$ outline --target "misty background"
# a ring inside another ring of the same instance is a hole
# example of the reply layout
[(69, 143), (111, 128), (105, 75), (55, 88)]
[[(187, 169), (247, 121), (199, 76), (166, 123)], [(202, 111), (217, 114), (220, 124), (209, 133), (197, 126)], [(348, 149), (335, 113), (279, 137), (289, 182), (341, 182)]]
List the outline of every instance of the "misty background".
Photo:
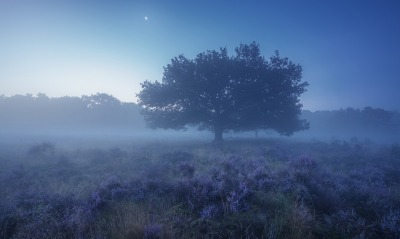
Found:
[[(44, 94), (33, 95), (29, 94), (23, 95), (15, 95), (10, 97), (0, 96), (0, 110), (1, 114), (0, 123), (0, 135), (3, 139), (34, 138), (40, 138), (47, 139), (65, 137), (77, 138), (81, 137), (85, 138), (124, 139), (134, 138), (151, 139), (177, 139), (184, 138), (201, 139), (210, 141), (213, 133), (206, 131), (198, 131), (194, 128), (190, 128), (186, 131), (162, 130), (155, 130), (147, 128), (143, 117), (140, 113), (140, 107), (134, 103), (122, 102), (113, 96), (103, 93), (98, 93), (94, 95), (77, 97), (66, 96), (62, 97), (49, 97)], [(370, 141), (378, 143), (395, 143), (400, 141), (400, 113), (379, 108), (367, 107), (361, 109), (351, 108), (344, 108), (336, 110), (327, 110), (315, 111), (303, 110), (301, 118), (310, 122), (310, 129), (294, 133), (293, 138), (325, 140), (347, 140)], [(226, 133), (226, 139), (246, 137), (251, 138), (280, 137), (277, 133), (270, 131), (256, 131), (236, 133), (231, 131)]]
[[(276, 50), (302, 66), (304, 80), (310, 84), (306, 91), (299, 99), (303, 107), (302, 117), (310, 122), (310, 130), (296, 132), (293, 136), (329, 140), (333, 138), (348, 139), (355, 137), (383, 142), (399, 142), (399, 85), (400, 27), (400, 5), (398, 1), (317, 1), (204, 1), (200, 2), (164, 1), (93, 1), (5, 0), (0, 3), (0, 135), (7, 139), (24, 135), (103, 136), (119, 136), (161, 137), (162, 132), (168, 135), (208, 138), (210, 134), (189, 129), (185, 132), (161, 131), (155, 136), (155, 131), (146, 128), (139, 108), (136, 104), (141, 82), (148, 80), (154, 82), (163, 78), (163, 66), (167, 65), (172, 57), (182, 54), (191, 59), (204, 50), (225, 47), (231, 50), (240, 43), (255, 41), (261, 43), (261, 55), (269, 55)], [(277, 136), (272, 132), (227, 133), (226, 137), (252, 137)]]

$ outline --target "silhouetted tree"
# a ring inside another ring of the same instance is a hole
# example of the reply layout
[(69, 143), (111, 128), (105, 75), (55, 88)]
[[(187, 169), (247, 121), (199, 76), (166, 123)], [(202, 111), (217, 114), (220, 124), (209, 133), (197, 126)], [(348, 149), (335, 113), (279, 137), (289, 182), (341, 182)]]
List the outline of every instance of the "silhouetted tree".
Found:
[(219, 51), (209, 51), (198, 54), (196, 58), (192, 60), (180, 55), (172, 59), (170, 64), (164, 67), (164, 75), (161, 83), (157, 81), (153, 83), (148, 81), (141, 84), (142, 89), (138, 96), (140, 105), (148, 126), (158, 128), (182, 129), (189, 125), (213, 131), (217, 142), (222, 140), (223, 132), (227, 130), (242, 131), (261, 129), (273, 129), (282, 134), (289, 135), (296, 131), (308, 128), (308, 122), (299, 119), (302, 106), (299, 102), (299, 97), (308, 85), (307, 81), (302, 83), (302, 66), (293, 63), (286, 58), (281, 58), (277, 50), (268, 62), (260, 54), (259, 45), (254, 42), (248, 45), (242, 44), (236, 48), (236, 56), (228, 56), (227, 49), (222, 47)]

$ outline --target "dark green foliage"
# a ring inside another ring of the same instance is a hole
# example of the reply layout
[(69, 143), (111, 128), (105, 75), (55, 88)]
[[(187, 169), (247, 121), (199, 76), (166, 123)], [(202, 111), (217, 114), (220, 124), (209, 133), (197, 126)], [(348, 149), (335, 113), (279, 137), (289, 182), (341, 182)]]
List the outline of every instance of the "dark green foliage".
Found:
[(301, 66), (293, 63), (286, 58), (280, 57), (278, 52), (267, 61), (261, 56), (258, 44), (254, 42), (248, 45), (242, 44), (235, 49), (237, 55), (228, 57), (227, 48), (222, 48), (218, 51), (209, 51), (198, 54), (196, 58), (191, 60), (181, 55), (172, 59), (171, 63), (164, 68), (164, 76), (161, 83), (157, 81), (153, 83), (148, 81), (142, 82), (142, 91), (138, 94), (139, 104), (142, 108), (142, 112), (148, 125), (153, 128), (182, 129), (189, 125), (215, 132), (215, 141), (222, 140), (222, 135), (225, 130), (244, 131), (259, 129), (273, 129), (282, 134), (290, 135), (294, 132), (308, 127), (308, 122), (299, 119), (302, 105), (298, 102), (300, 95), (305, 92), (308, 82), (301, 82), (302, 74)]

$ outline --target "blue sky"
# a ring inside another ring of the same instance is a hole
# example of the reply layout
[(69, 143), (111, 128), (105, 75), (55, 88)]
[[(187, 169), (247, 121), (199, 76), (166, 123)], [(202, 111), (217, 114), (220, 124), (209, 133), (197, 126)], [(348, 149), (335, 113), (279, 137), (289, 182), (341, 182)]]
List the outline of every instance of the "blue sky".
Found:
[(136, 95), (140, 90), (140, 83), (147, 79), (152, 81), (161, 80), (164, 68), (174, 56), (182, 53), (189, 58), (194, 58), (198, 53), (226, 46), (231, 54), (240, 43), (259, 42), (263, 56), (269, 58), (276, 49), (284, 56), (303, 66), (303, 79), (310, 83), (308, 90), (301, 98), (304, 109), (317, 110), (369, 106), (400, 110), (400, 6), (400, 2), (396, 0), (376, 1), (372, 0), (300, 1), (291, 0), (275, 1), (236, 0), (226, 1), (148, 1), (64, 0), (0, 0), (0, 94), (9, 95), (41, 92), (53, 97), (68, 95), (73, 96), (87, 95), (99, 92), (109, 93), (123, 101), (136, 101)]

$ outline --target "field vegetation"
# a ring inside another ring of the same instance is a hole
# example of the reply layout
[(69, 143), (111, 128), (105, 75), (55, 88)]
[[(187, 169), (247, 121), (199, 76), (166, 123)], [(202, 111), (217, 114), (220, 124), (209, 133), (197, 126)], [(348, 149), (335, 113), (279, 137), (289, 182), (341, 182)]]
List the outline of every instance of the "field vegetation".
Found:
[(400, 146), (395, 144), (389, 145), (379, 145), (354, 139), (347, 141), (333, 140), (329, 142), (264, 139), (260, 140), (233, 140), (216, 145), (201, 141), (191, 141), (170, 143), (152, 142), (120, 142), (116, 145), (110, 144), (67, 146), (60, 143), (45, 142), (26, 145), (3, 145), (0, 157), (0, 238), (400, 238)]

